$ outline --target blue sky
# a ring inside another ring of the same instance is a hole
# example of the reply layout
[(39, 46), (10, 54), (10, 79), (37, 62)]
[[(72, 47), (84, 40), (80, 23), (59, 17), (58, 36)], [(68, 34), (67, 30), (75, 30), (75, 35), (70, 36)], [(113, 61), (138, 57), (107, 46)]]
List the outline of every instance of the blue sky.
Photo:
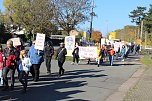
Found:
[[(126, 25), (133, 25), (133, 23), (131, 23), (131, 19), (128, 16), (130, 11), (135, 10), (137, 6), (141, 6), (148, 7), (149, 9), (149, 5), (152, 4), (152, 0), (93, 0), (95, 1), (95, 5), (94, 12), (99, 16), (95, 17), (94, 16), (93, 25), (93, 29), (101, 31), (103, 34), (105, 36), (107, 32), (114, 31), (114, 30), (123, 28)], [(84, 25), (79, 26), (85, 30), (90, 27), (90, 25), (87, 21)], [(4, 0), (0, 0), (0, 8), (4, 13), (3, 1)]]

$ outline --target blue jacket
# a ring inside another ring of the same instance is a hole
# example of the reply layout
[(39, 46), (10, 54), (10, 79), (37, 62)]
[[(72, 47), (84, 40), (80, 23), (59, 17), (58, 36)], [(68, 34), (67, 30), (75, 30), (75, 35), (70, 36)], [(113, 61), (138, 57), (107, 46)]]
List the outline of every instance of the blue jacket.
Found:
[(121, 55), (124, 55), (126, 52), (126, 48), (122, 48), (121, 51)]
[(44, 60), (43, 55), (43, 51), (38, 50), (34, 48), (36, 46), (32, 45), (30, 48), (30, 49), (28, 53), (28, 57), (30, 58), (31, 64), (41, 64)]

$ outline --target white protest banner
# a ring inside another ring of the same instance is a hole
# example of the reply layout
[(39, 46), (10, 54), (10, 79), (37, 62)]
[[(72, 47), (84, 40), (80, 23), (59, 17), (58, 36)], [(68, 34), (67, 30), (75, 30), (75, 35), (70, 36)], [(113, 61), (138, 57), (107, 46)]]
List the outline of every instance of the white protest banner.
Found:
[(20, 38), (11, 38), (10, 40), (14, 41), (13, 42), (13, 46), (15, 47), (16, 46), (20, 46), (21, 44)]
[(81, 47), (80, 45), (79, 50), (79, 55), (80, 59), (96, 59), (97, 57), (97, 47)]
[(101, 46), (106, 44), (106, 38), (101, 38)]
[(117, 53), (120, 47), (121, 42), (120, 44), (120, 42), (115, 42), (114, 45), (114, 49)]
[(67, 55), (65, 56), (72, 56), (72, 53), (75, 47), (75, 36), (66, 36), (65, 39), (65, 47), (67, 50)]
[(45, 34), (43, 34), (37, 33), (35, 45), (35, 49), (42, 50), (44, 49), (45, 36)]

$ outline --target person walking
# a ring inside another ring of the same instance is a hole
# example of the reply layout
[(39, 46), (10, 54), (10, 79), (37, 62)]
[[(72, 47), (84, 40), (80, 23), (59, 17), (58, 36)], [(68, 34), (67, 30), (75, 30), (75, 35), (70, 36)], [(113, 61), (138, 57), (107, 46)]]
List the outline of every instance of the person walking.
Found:
[(28, 54), (28, 58), (29, 56), (32, 65), (30, 71), (30, 72), (32, 75), (33, 79), (35, 82), (39, 81), (39, 77), (40, 71), (39, 70), (41, 65), (44, 60), (43, 55), (43, 51), (35, 49), (35, 42), (37, 41), (33, 41), (33, 44), (30, 48)]
[(104, 45), (102, 45), (101, 52), (101, 57), (102, 55), (101, 59), (101, 63), (103, 63), (106, 57), (106, 46)]
[(27, 52), (24, 50), (23, 49), (20, 53), (19, 69), (19, 73), (20, 71), (19, 76), (19, 81), (22, 83), (23, 87), (23, 93), (25, 93), (26, 92), (27, 84), (28, 75), (30, 70), (30, 68), (32, 65), (30, 59), (31, 58), (28, 58)]
[(114, 54), (115, 54), (114, 47), (115, 46), (112, 46), (109, 51), (109, 61), (111, 66), (113, 66)]
[(135, 48), (135, 54), (139, 55), (137, 54), (139, 54), (140, 46), (138, 43)]
[(97, 62), (97, 67), (101, 66), (100, 65), (101, 60), (102, 56), (102, 51), (99, 45), (97, 49), (97, 54), (98, 56), (96, 60)]
[(14, 84), (15, 80), (14, 76), (17, 64), (16, 62), (16, 58), (18, 55), (17, 51), (16, 50), (13, 46), (13, 41), (9, 40), (8, 39), (6, 46), (7, 46), (4, 50), (3, 55), (4, 53), (4, 64), (3, 73), (4, 87), (3, 89), (4, 91), (9, 89), (8, 80), (7, 75), (9, 72), (10, 71), (11, 80), (11, 84), (10, 89), (13, 90), (14, 88)]
[(79, 60), (79, 47), (77, 42), (75, 46), (75, 47), (72, 53), (73, 57), (73, 62), (71, 64), (73, 65), (75, 63), (75, 59), (78, 66)]
[(121, 51), (121, 55), (122, 61), (124, 61), (125, 55), (126, 54), (126, 50), (125, 45), (123, 45)]
[(63, 69), (63, 65), (65, 61), (66, 57), (65, 55), (67, 54), (67, 51), (64, 45), (64, 43), (60, 43), (60, 47), (57, 51), (57, 54), (56, 59), (58, 60), (59, 72), (59, 76), (62, 76), (63, 75), (65, 70)]
[(51, 63), (52, 57), (54, 54), (54, 48), (52, 44), (52, 42), (47, 42), (47, 46), (44, 48), (45, 60), (46, 65), (47, 69), (47, 73), (50, 74), (51, 74)]
[(120, 47), (118, 47), (118, 49), (116, 51), (116, 60), (118, 60), (119, 55), (120, 51)]
[(3, 66), (3, 55), (2, 51), (3, 53), (2, 46), (1, 44), (0, 47), (0, 86), (3, 86), (3, 78), (2, 74)]

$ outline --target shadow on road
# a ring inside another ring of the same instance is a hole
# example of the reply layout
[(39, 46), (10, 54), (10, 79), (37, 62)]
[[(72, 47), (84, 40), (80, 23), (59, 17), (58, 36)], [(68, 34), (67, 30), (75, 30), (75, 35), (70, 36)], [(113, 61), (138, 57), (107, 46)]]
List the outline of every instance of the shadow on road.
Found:
[[(91, 69), (89, 70), (80, 70), (70, 71), (66, 71), (64, 76), (59, 78), (58, 78), (56, 73), (55, 73), (51, 76), (46, 75), (42, 75), (39, 82), (34, 82), (30, 81), (28, 87), (27, 93), (26, 94), (22, 94), (21, 92), (22, 88), (21, 85), (14, 87), (16, 88), (12, 91), (6, 91), (4, 92), (0, 91), (0, 101), (6, 100), (15, 101), (56, 101), (60, 100), (67, 101), (87, 101), (89, 100), (79, 99), (75, 99), (70, 95), (82, 93), (86, 91), (80, 90), (80, 87), (84, 86), (88, 84), (86, 80), (81, 78), (84, 78), (94, 78), (108, 76), (104, 74), (99, 74), (97, 73), (104, 71), (102, 70), (97, 70)], [(77, 80), (74, 81), (74, 79), (78, 79)], [(80, 81), (79, 78), (80, 78), (82, 79)], [(79, 90), (77, 89), (78, 87), (79, 89)]]

